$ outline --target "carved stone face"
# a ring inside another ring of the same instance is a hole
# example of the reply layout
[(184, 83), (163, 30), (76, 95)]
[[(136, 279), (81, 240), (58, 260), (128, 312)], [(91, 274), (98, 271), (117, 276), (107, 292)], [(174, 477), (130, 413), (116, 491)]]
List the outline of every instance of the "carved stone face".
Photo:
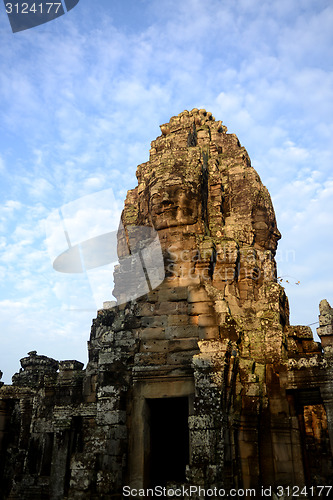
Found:
[(269, 213), (266, 208), (256, 208), (253, 214), (253, 227), (255, 235), (254, 241), (254, 245), (268, 250), (275, 251), (277, 247), (277, 241), (281, 238), (281, 234), (277, 227), (275, 218), (274, 213)]
[(176, 226), (191, 225), (196, 223), (198, 218), (198, 196), (190, 186), (180, 184), (178, 185), (166, 186), (153, 195), (150, 200), (150, 209), (155, 229), (157, 230)]

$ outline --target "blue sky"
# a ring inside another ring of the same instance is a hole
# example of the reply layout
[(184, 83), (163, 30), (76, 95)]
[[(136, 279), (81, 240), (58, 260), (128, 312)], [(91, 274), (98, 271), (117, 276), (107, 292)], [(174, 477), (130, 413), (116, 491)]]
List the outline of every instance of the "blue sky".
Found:
[(332, 226), (333, 216), (333, 4), (331, 0), (185, 0), (181, 2), (173, 0), (80, 0), (77, 6), (64, 16), (33, 29), (12, 34), (2, 3), (0, 7), (0, 191), (0, 368), (7, 383), (19, 368), (19, 359), (32, 349), (58, 359), (76, 359), (86, 362), (86, 342), (97, 310), (86, 275), (64, 275), (53, 270), (46, 242), (45, 221), (55, 210), (78, 199), (108, 189), (114, 193), (113, 212), (120, 210), (127, 191), (136, 185), (135, 166), (148, 160), (150, 142), (160, 135), (159, 125), (185, 109), (205, 108), (224, 123), (246, 148), (256, 169), (271, 193), (282, 238), (277, 252), (278, 270), (289, 297), (292, 323), (308, 325), (317, 321), (319, 301), (324, 297), (333, 302)]

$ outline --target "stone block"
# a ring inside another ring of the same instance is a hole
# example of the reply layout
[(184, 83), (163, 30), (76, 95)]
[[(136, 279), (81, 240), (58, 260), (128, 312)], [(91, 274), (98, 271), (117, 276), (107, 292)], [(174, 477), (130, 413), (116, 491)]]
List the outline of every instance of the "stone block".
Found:
[(147, 295), (147, 301), (150, 303), (154, 303), (158, 301), (158, 289), (157, 289), (150, 291)]
[(162, 327), (155, 327), (151, 328), (147, 327), (140, 330), (138, 336), (143, 340), (150, 340), (155, 339), (164, 340), (165, 338), (165, 329)]
[(66, 360), (64, 361), (60, 361), (59, 364), (59, 370), (62, 371), (80, 371), (83, 369), (84, 365), (84, 364), (78, 361), (74, 360)]
[(218, 354), (224, 356), (228, 348), (229, 342), (225, 340), (219, 340), (213, 341), (210, 340), (206, 341), (200, 341), (198, 344), (201, 352), (203, 353)]
[(176, 326), (169, 326), (165, 328), (165, 335), (167, 339), (182, 338), (188, 337), (192, 338), (198, 336), (198, 329), (196, 326), (192, 325), (180, 325)]
[(178, 314), (174, 315), (169, 315), (168, 318), (168, 326), (174, 326), (185, 325), (189, 324), (190, 320), (190, 318), (185, 314)]
[(139, 303), (137, 313), (136, 315), (139, 317), (149, 317), (153, 315), (155, 310), (155, 303), (145, 302), (143, 303)]
[(288, 335), (292, 337), (295, 337), (299, 339), (307, 339), (312, 340), (313, 338), (313, 334), (311, 329), (309, 326), (295, 325), (293, 326), (289, 326), (287, 327)]
[(117, 410), (108, 409), (108, 404), (101, 404), (97, 403), (97, 411), (96, 422), (100, 425), (118, 425), (126, 423), (126, 412)]
[(163, 353), (168, 352), (169, 342), (168, 340), (142, 340), (140, 344), (140, 352)]
[(247, 459), (252, 457), (256, 457), (257, 453), (257, 449), (256, 442), (247, 442), (239, 441), (239, 449), (240, 457), (243, 459)]
[(198, 326), (207, 327), (216, 326), (217, 324), (217, 320), (214, 315), (205, 314), (201, 314), (198, 318)]
[(194, 274), (190, 276), (188, 275), (184, 275), (180, 276), (178, 282), (180, 286), (196, 286), (200, 285), (201, 282), (200, 277), (198, 274)]
[(189, 303), (196, 302), (209, 302), (210, 300), (208, 294), (204, 288), (202, 287), (193, 286), (189, 286), (188, 289), (188, 299), (187, 299)]
[(193, 356), (197, 354), (199, 350), (193, 350), (191, 351), (184, 351), (173, 353), (171, 353), (167, 354), (167, 363), (171, 365), (186, 365), (190, 366), (192, 361)]
[(228, 305), (226, 301), (224, 300), (217, 300), (215, 303), (215, 304), (214, 308), (217, 313), (222, 313), (226, 314), (230, 313), (230, 310)]
[(191, 433), (191, 438), (193, 458), (193, 463), (212, 462), (214, 459), (214, 451), (216, 440), (216, 430), (205, 430), (201, 429), (197, 431), (192, 429)]
[(211, 415), (203, 414), (205, 415), (195, 416), (190, 416), (188, 420), (189, 428), (190, 430), (194, 430), (198, 431), (206, 429), (214, 429), (214, 421), (212, 416)]
[(197, 330), (199, 330), (199, 336), (200, 340), (215, 340), (219, 339), (220, 335), (219, 328), (218, 326), (204, 326), (206, 327), (201, 327)]
[(302, 347), (304, 352), (307, 353), (321, 352), (321, 348), (317, 345), (319, 344), (313, 340), (303, 340), (302, 343)]
[(254, 396), (256, 397), (260, 395), (260, 388), (259, 384), (255, 383), (250, 383), (252, 384), (248, 384), (248, 385), (246, 388), (246, 395), (249, 396)]
[(141, 319), (141, 323), (142, 327), (147, 327), (151, 328), (160, 327), (166, 327), (168, 323), (168, 319), (167, 315), (159, 315), (157, 316), (148, 316), (144, 317)]
[(87, 492), (90, 486), (92, 478), (93, 478), (93, 471), (90, 471), (78, 469), (72, 469), (71, 474), (70, 484), (70, 488), (74, 489), (81, 492)]
[(333, 326), (332, 324), (328, 324), (328, 325), (318, 327), (317, 330), (317, 334), (318, 332), (319, 337), (328, 336), (332, 336), (333, 338)]
[(187, 302), (183, 301), (181, 302), (160, 302), (156, 308), (156, 314), (159, 315), (167, 315), (172, 314), (170, 315), (181, 314), (186, 314), (187, 312)]
[(135, 365), (141, 366), (148, 365), (165, 365), (167, 360), (167, 353), (163, 352), (164, 353), (154, 352), (156, 353), (145, 352), (141, 352), (136, 354), (134, 359)]
[(199, 350), (198, 345), (198, 339), (196, 338), (185, 338), (183, 339), (175, 339), (168, 341), (168, 348), (169, 352), (177, 352), (193, 350)]
[(202, 302), (192, 302), (188, 304), (188, 314), (191, 315), (201, 315), (203, 314), (208, 315), (212, 315), (214, 314), (214, 310), (211, 303), (210, 302), (206, 302), (200, 301)]
[(180, 301), (187, 300), (187, 287), (184, 287), (180, 286), (178, 287), (164, 287), (159, 290), (158, 294), (158, 298), (160, 302), (171, 302), (176, 301), (176, 302)]

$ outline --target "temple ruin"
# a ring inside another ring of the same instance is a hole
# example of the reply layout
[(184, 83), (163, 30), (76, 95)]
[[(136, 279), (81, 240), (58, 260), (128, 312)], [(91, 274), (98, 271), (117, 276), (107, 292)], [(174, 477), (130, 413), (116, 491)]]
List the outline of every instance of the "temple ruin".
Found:
[[(13, 376), (13, 384), (0, 387), (0, 469), (1, 499), (19, 500), (122, 499), (124, 486), (139, 490), (161, 486), (194, 485), (209, 488), (254, 488), (259, 499), (263, 488), (331, 486), (333, 476), (333, 310), (325, 299), (321, 302), (318, 333), (321, 343), (314, 341), (310, 326), (290, 326), (288, 299), (278, 280), (274, 256), (280, 236), (270, 196), (236, 136), (205, 110), (195, 109), (178, 114), (161, 127), (161, 135), (151, 143), (150, 160), (137, 167), (138, 187), (128, 192), (118, 234), (119, 263), (115, 272), (115, 304), (107, 303), (94, 319), (88, 344), (89, 358), (87, 366), (75, 360), (57, 361), (32, 351), (21, 361), (22, 369)], [(144, 252), (152, 240), (150, 229), (157, 233), (163, 257), (163, 269), (144, 268)], [(164, 274), (157, 288), (150, 285), (153, 272)], [(144, 269), (146, 289), (135, 276), (141, 264)], [(306, 498), (318, 498), (313, 490)], [(132, 289), (134, 298), (125, 301)]]

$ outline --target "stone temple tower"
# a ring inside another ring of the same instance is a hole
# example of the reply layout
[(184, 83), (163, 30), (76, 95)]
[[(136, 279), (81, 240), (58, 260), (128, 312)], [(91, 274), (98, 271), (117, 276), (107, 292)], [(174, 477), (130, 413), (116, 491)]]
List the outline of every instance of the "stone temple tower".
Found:
[[(23, 370), (13, 377), (13, 385), (0, 388), (0, 437), (3, 498), (70, 499), (120, 499), (129, 490), (187, 485), (209, 489), (254, 489), (259, 498), (263, 488), (285, 488), (315, 488), (307, 493), (315, 498), (317, 485), (328, 487), (332, 484), (333, 406), (333, 312), (327, 301), (321, 301), (319, 335), (323, 343), (314, 342), (310, 327), (289, 325), (288, 299), (277, 279), (275, 256), (279, 234), (270, 196), (250, 162), (249, 156), (234, 134), (228, 134), (225, 126), (204, 110), (193, 109), (180, 114), (161, 126), (161, 134), (151, 145), (150, 160), (137, 168), (138, 186), (127, 194), (118, 235), (119, 264), (116, 269), (114, 294), (118, 304), (106, 304), (94, 320), (88, 345), (89, 361), (86, 369), (76, 361), (56, 361), (33, 352), (21, 361)], [(152, 242), (157, 242), (162, 258), (162, 267), (144, 253)], [(193, 489), (189, 498), (205, 498)]]

